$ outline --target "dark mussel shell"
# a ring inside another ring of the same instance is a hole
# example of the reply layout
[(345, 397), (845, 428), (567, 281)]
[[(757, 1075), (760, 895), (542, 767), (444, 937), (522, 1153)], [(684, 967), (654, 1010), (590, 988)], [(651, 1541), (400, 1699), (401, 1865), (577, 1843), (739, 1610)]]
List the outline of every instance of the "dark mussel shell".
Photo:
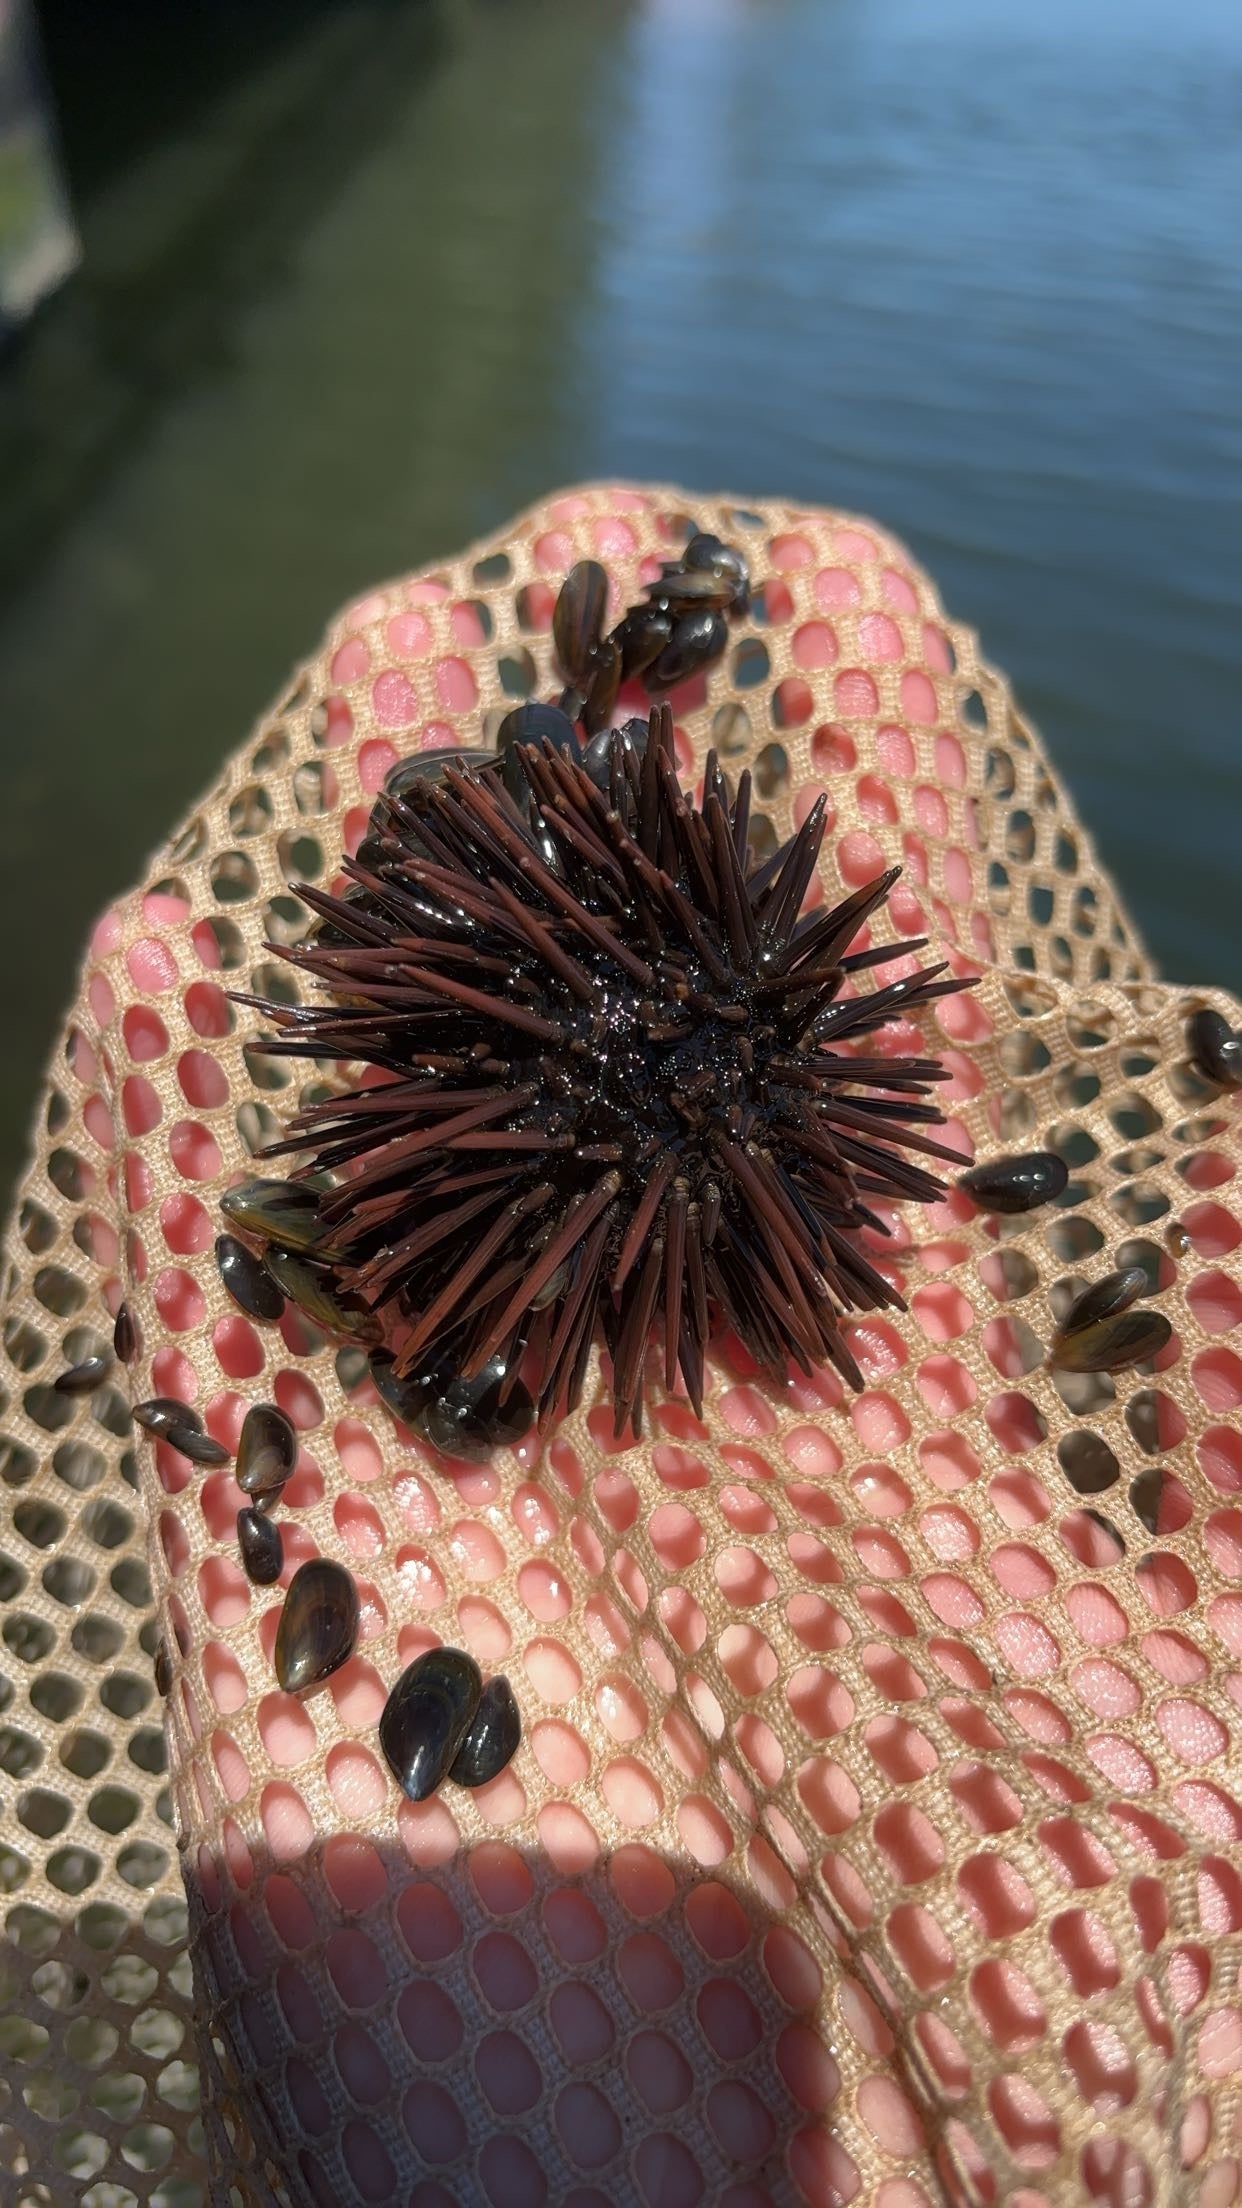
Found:
[(134, 1402), (133, 1417), (145, 1433), (152, 1433), (158, 1442), (166, 1442), (181, 1457), (188, 1457), (190, 1464), (228, 1464), (228, 1449), (220, 1442), (213, 1442), (210, 1433), (203, 1433), (203, 1421), (187, 1402), (179, 1402), (176, 1395), (148, 1395), (146, 1402)]
[(128, 1365), (137, 1355), (139, 1347), (139, 1338), (137, 1325), (127, 1302), (121, 1301), (116, 1314), (113, 1333), (113, 1348), (116, 1358), (122, 1363)]
[(596, 735), (584, 749), (582, 766), (598, 789), (608, 793), (611, 783), (611, 766), (615, 738), (622, 752), (629, 751), (638, 763), (644, 757), (648, 736), (647, 721), (634, 717), (622, 724), (620, 728), (607, 728)]
[(314, 1251), (324, 1243), (325, 1236), (318, 1193), (301, 1183), (254, 1177), (226, 1191), (220, 1199), (220, 1208), (231, 1223), (249, 1235), (276, 1243), (286, 1250)]
[(368, 1342), (378, 1340), (380, 1328), (373, 1314), (360, 1300), (338, 1289), (329, 1269), (308, 1261), (299, 1251), (274, 1247), (267, 1252), (266, 1261), (269, 1270), (287, 1297), (328, 1333)]
[(1049, 1364), (1061, 1370), (1080, 1373), (1116, 1373), (1154, 1357), (1170, 1339), (1173, 1330), (1168, 1319), (1158, 1311), (1145, 1309), (1116, 1311), (1071, 1334), (1058, 1334), (1049, 1353)]
[(682, 564), (685, 568), (705, 571), (730, 578), (739, 597), (744, 598), (749, 589), (750, 577), (748, 563), (740, 550), (708, 532), (696, 532), (688, 541), (682, 553)]
[(728, 576), (703, 570), (674, 569), (666, 570), (663, 577), (644, 586), (645, 591), (655, 605), (669, 607), (678, 612), (704, 606), (724, 611), (733, 604), (734, 585)]
[(284, 1311), (284, 1297), (258, 1257), (233, 1235), (223, 1234), (215, 1239), (215, 1257), (222, 1282), (234, 1302), (250, 1316), (267, 1321), (278, 1320)]
[(138, 1402), (132, 1406), (132, 1416), (136, 1423), (146, 1431), (161, 1438), (174, 1426), (202, 1430), (202, 1421), (198, 1414), (188, 1405), (178, 1399), (158, 1397)]
[(296, 1433), (288, 1416), (275, 1405), (260, 1402), (249, 1409), (242, 1424), (236, 1460), (235, 1476), (240, 1487), (252, 1497), (272, 1497), (284, 1487), (295, 1468), (298, 1446)]
[(439, 780), (447, 766), (454, 765), (472, 769), (484, 769), (495, 765), (495, 753), (482, 749), (464, 749), (445, 747), (422, 752), (397, 761), (385, 776), (383, 790), (390, 797), (400, 799), (418, 782)]
[(97, 1389), (106, 1378), (113, 1364), (113, 1356), (109, 1352), (87, 1358), (78, 1364), (61, 1372), (53, 1382), (54, 1390), (65, 1395), (87, 1394)]
[(672, 637), (673, 617), (659, 604), (632, 607), (611, 634), (621, 652), (621, 680), (625, 681), (644, 672), (659, 656)]
[(360, 1603), (351, 1573), (334, 1560), (318, 1557), (303, 1564), (292, 1577), (282, 1609), (274, 1649), (274, 1663), (279, 1685), (289, 1693), (302, 1693), (316, 1686), (341, 1667), (355, 1650), (360, 1624)]
[(172, 1665), (166, 1641), (162, 1635), (157, 1642), (153, 1661), (154, 1677), (157, 1693), (163, 1699), (167, 1697), (172, 1683)]
[(608, 596), (608, 579), (604, 568), (592, 559), (575, 563), (568, 573), (557, 597), (553, 617), (553, 637), (560, 666), (569, 680), (581, 683), (588, 674), (592, 655), (602, 636)]
[(500, 1773), (512, 1758), (521, 1739), (521, 1717), (509, 1680), (498, 1674), (485, 1686), (477, 1708), (447, 1774), (454, 1783), (467, 1787), (482, 1786)]
[(502, 1357), (496, 1356), (474, 1378), (451, 1377), (432, 1394), (418, 1419), (417, 1430), (428, 1444), (445, 1455), (471, 1460), (482, 1460), (496, 1448), (514, 1443), (528, 1431), (534, 1417), (534, 1403), (521, 1381), (512, 1380), (502, 1402), (502, 1393), (507, 1377), (507, 1367)]
[(398, 1373), (393, 1359), (385, 1351), (377, 1350), (370, 1354), (369, 1369), (377, 1392), (395, 1417), (415, 1431), (419, 1431), (422, 1414), (436, 1390), (437, 1368), (416, 1371), (403, 1376)]
[(484, 1686), (477, 1662), (466, 1652), (450, 1648), (433, 1648), (413, 1660), (391, 1690), (378, 1726), (381, 1749), (397, 1781), (410, 1799), (419, 1802), (432, 1794), (447, 1774), (479, 1706)]
[(681, 615), (675, 622), (671, 639), (660, 655), (646, 671), (645, 682), (649, 691), (671, 687), (704, 669), (718, 658), (724, 650), (728, 639), (728, 627), (723, 615), (709, 607)]
[(608, 637), (601, 642), (593, 656), (586, 683), (580, 717), (588, 736), (592, 737), (609, 723), (615, 705), (621, 677), (622, 659), (620, 647), (614, 638)]
[(1147, 1275), (1141, 1267), (1131, 1266), (1110, 1273), (1078, 1295), (1057, 1327), (1058, 1339), (1080, 1332), (1105, 1318), (1129, 1308), (1147, 1289)]
[(204, 1468), (214, 1468), (229, 1462), (230, 1452), (227, 1447), (209, 1435), (197, 1424), (191, 1425), (169, 1424), (158, 1437), (171, 1448), (191, 1462)]
[(573, 719), (558, 706), (531, 700), (506, 715), (498, 731), (497, 744), (505, 786), (518, 805), (525, 808), (530, 802), (529, 786), (520, 772), (514, 750), (517, 745), (542, 745), (546, 740), (576, 764), (581, 760), (581, 747)]
[(1002, 1156), (974, 1166), (959, 1176), (958, 1185), (966, 1190), (982, 1209), (997, 1213), (1014, 1214), (1026, 1212), (1049, 1202), (1062, 1193), (1068, 1184), (1068, 1169), (1062, 1160), (1050, 1152), (1036, 1152)]
[(279, 1577), (283, 1564), (283, 1540), (279, 1526), (255, 1507), (242, 1508), (237, 1517), (237, 1533), (242, 1565), (248, 1579), (255, 1585), (272, 1585)]
[(1221, 1014), (1212, 1008), (1205, 1007), (1193, 1014), (1187, 1024), (1187, 1043), (1193, 1063), (1209, 1080), (1223, 1087), (1234, 1088), (1242, 1086), (1242, 1036), (1234, 1032)]

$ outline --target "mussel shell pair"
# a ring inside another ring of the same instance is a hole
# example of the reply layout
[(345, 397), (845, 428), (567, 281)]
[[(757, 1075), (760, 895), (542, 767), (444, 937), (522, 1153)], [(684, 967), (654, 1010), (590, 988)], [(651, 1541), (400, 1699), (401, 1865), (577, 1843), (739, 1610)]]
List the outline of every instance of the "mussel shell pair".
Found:
[(434, 1647), (413, 1660), (392, 1689), (380, 1719), (379, 1738), (385, 1758), (406, 1795), (413, 1801), (425, 1800), (446, 1777), (462, 1786), (480, 1786), (498, 1773), (511, 1758), (520, 1738), (520, 1715), (509, 1682), (499, 1675), (485, 1686), (477, 1663), (466, 1651)]
[(421, 1370), (402, 1376), (387, 1353), (375, 1352), (369, 1366), (377, 1390), (390, 1409), (416, 1435), (441, 1454), (469, 1461), (482, 1461), (497, 1447), (512, 1445), (528, 1431), (534, 1416), (534, 1401), (520, 1380), (510, 1378), (504, 1358), (495, 1356), (476, 1377), (465, 1379), (455, 1371), (451, 1360), (429, 1359)]

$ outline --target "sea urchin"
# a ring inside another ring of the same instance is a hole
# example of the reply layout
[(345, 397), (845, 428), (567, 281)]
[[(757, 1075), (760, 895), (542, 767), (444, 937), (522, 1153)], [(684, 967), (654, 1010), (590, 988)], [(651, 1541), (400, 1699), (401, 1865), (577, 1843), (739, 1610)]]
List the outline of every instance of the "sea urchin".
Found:
[(682, 1383), (699, 1411), (710, 1333), (731, 1327), (761, 1365), (780, 1372), (829, 1358), (855, 1386), (862, 1381), (839, 1326), (843, 1312), (901, 1303), (852, 1235), (875, 1218), (870, 1199), (935, 1199), (942, 1185), (903, 1152), (956, 1156), (923, 1130), (941, 1117), (926, 1095), (945, 1070), (935, 1059), (856, 1054), (858, 1039), (963, 983), (937, 965), (865, 994), (842, 993), (854, 975), (898, 955), (891, 946), (849, 955), (846, 946), (885, 899), (898, 870), (882, 874), (832, 909), (802, 913), (825, 828), (822, 799), (789, 842), (758, 867), (748, 861), (749, 773), (732, 796), (712, 754), (699, 806), (678, 785), (668, 707), (654, 709), (645, 747), (618, 731), (598, 777), (548, 742), (510, 754), (507, 789), (497, 770), (451, 766), (386, 801), (348, 898), (300, 890), (327, 926), (283, 955), (331, 993), (330, 1003), (259, 1006), (278, 1031), (267, 1050), (376, 1068), (381, 1078), (307, 1105), (276, 1152), (301, 1156), (298, 1172), (343, 1175), (320, 1203), (337, 1282), (375, 1311), (398, 1374), (523, 1372), (544, 1420), (577, 1402), (598, 1327), (612, 1356), (615, 1429), (640, 1428), (647, 1346), (656, 1337), (665, 1388)]

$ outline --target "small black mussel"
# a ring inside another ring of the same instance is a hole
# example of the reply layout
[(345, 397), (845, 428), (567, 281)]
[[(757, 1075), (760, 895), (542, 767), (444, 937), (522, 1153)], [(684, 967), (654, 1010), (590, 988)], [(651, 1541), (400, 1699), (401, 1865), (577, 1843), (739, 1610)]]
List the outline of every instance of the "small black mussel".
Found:
[(289, 1693), (302, 1693), (318, 1685), (347, 1662), (356, 1645), (360, 1624), (360, 1603), (351, 1573), (334, 1560), (318, 1557), (302, 1564), (292, 1578), (283, 1604), (275, 1643), (274, 1664), (279, 1685)]
[(454, 1783), (467, 1787), (482, 1786), (500, 1773), (512, 1758), (521, 1738), (521, 1719), (515, 1696), (507, 1679), (499, 1675), (490, 1680), (484, 1688), (477, 1709), (447, 1774)]
[(1217, 1010), (1205, 1007), (1193, 1014), (1187, 1024), (1187, 1043), (1193, 1063), (1212, 1082), (1227, 1088), (1242, 1087), (1242, 1034), (1236, 1033)]
[(202, 1430), (201, 1424), (192, 1425), (173, 1423), (164, 1428), (159, 1437), (171, 1448), (192, 1463), (205, 1468), (213, 1468), (229, 1463), (230, 1453), (227, 1447)]
[(237, 1514), (237, 1536), (243, 1568), (248, 1579), (256, 1585), (271, 1585), (278, 1579), (283, 1565), (283, 1542), (279, 1525), (255, 1507), (246, 1507)]
[(139, 1402), (132, 1407), (132, 1415), (137, 1424), (154, 1437), (161, 1440), (192, 1462), (205, 1466), (217, 1466), (229, 1462), (229, 1450), (205, 1432), (200, 1416), (184, 1403), (176, 1399), (158, 1397)]
[(157, 1692), (162, 1699), (167, 1697), (172, 1683), (172, 1667), (166, 1640), (161, 1636), (157, 1642), (154, 1657), (154, 1677)]
[(153, 1435), (161, 1437), (174, 1425), (201, 1429), (201, 1419), (188, 1405), (177, 1399), (156, 1397), (132, 1405), (132, 1415), (137, 1424)]
[(584, 769), (598, 788), (605, 792), (610, 791), (615, 736), (619, 739), (623, 753), (628, 750), (639, 763), (645, 754), (649, 730), (647, 722), (636, 717), (624, 722), (618, 730), (607, 729), (594, 736), (584, 750), (582, 763)]
[(1103, 1319), (1127, 1309), (1147, 1290), (1147, 1275), (1141, 1267), (1131, 1266), (1110, 1273), (1078, 1295), (1055, 1330), (1059, 1339), (1078, 1333)]
[(422, 1415), (436, 1388), (436, 1372), (434, 1367), (427, 1370), (416, 1370), (404, 1376), (398, 1374), (394, 1361), (387, 1352), (377, 1350), (370, 1353), (369, 1368), (374, 1384), (382, 1400), (400, 1421), (418, 1432)]
[(78, 1364), (61, 1372), (53, 1383), (55, 1390), (61, 1394), (72, 1395), (91, 1393), (98, 1388), (107, 1376), (113, 1362), (111, 1353), (88, 1357)]
[(608, 725), (615, 705), (621, 677), (622, 659), (620, 647), (615, 638), (610, 637), (603, 640), (594, 653), (586, 682), (580, 714), (581, 723), (590, 738)]
[(1123, 1371), (1155, 1356), (1169, 1340), (1173, 1331), (1169, 1320), (1157, 1310), (1119, 1310), (1073, 1332), (1057, 1334), (1049, 1354), (1049, 1363), (1057, 1369), (1079, 1373), (1113, 1373)]
[(706, 532), (696, 532), (688, 541), (682, 555), (682, 564), (687, 569), (705, 571), (729, 580), (733, 590), (732, 606), (739, 613), (747, 610), (749, 603), (750, 579), (747, 562), (739, 549)]
[(295, 1430), (286, 1415), (275, 1405), (260, 1403), (249, 1408), (242, 1425), (236, 1460), (235, 1476), (242, 1490), (256, 1499), (274, 1499), (289, 1479), (295, 1467), (298, 1445)]
[(560, 666), (569, 680), (577, 682), (587, 675), (594, 650), (602, 638), (608, 593), (608, 577), (602, 566), (594, 560), (582, 560), (571, 568), (558, 594), (553, 615), (553, 637)]
[(653, 604), (670, 607), (675, 613), (706, 607), (724, 611), (733, 603), (733, 585), (728, 577), (703, 570), (695, 571), (667, 565), (661, 578), (644, 586)]
[(215, 1256), (221, 1279), (227, 1291), (240, 1308), (250, 1316), (267, 1322), (279, 1319), (284, 1311), (284, 1297), (259, 1258), (234, 1236), (222, 1233), (215, 1241)]
[(470, 1460), (484, 1459), (495, 1448), (512, 1444), (528, 1431), (534, 1416), (534, 1403), (528, 1391), (519, 1380), (510, 1380), (504, 1359), (494, 1357), (479, 1374), (467, 1380), (459, 1376), (445, 1381), (430, 1397), (418, 1420), (417, 1429), (430, 1446), (447, 1455)]
[(322, 1247), (325, 1238), (318, 1193), (299, 1182), (252, 1178), (224, 1192), (219, 1206), (231, 1223), (252, 1236), (276, 1243), (285, 1249), (308, 1253)]
[(273, 1246), (266, 1253), (267, 1268), (287, 1297), (327, 1332), (363, 1341), (377, 1340), (380, 1330), (374, 1315), (358, 1298), (338, 1289), (329, 1268), (310, 1262), (300, 1251)]
[(439, 780), (446, 766), (455, 765), (475, 769), (495, 766), (495, 754), (482, 749), (438, 748), (413, 755), (398, 761), (388, 772), (384, 780), (383, 791), (393, 798), (401, 798), (418, 782)]
[(659, 656), (671, 639), (673, 628), (672, 615), (659, 604), (632, 607), (612, 633), (621, 653), (621, 680), (627, 680), (644, 672)]
[(646, 671), (645, 680), (648, 690), (671, 687), (704, 669), (723, 652), (727, 639), (727, 625), (723, 614), (709, 607), (682, 613), (675, 621), (670, 641), (652, 665)]
[(447, 1774), (460, 1749), (482, 1697), (483, 1685), (478, 1665), (467, 1652), (450, 1648), (433, 1648), (412, 1661), (391, 1690), (379, 1723), (379, 1744), (394, 1775), (409, 1799), (419, 1802), (432, 1794)]
[(530, 803), (529, 787), (520, 772), (514, 750), (517, 745), (541, 745), (546, 741), (576, 764), (581, 760), (581, 747), (574, 722), (561, 707), (531, 700), (506, 715), (497, 733), (497, 745), (505, 787), (518, 805), (524, 806)]
[(1069, 1170), (1060, 1158), (1045, 1150), (1030, 1153), (1002, 1156), (974, 1166), (959, 1176), (958, 1185), (966, 1190), (983, 1210), (1014, 1215), (1032, 1210), (1055, 1199), (1068, 1186)]
[(128, 1365), (137, 1354), (139, 1345), (137, 1327), (127, 1302), (121, 1301), (116, 1314), (113, 1333), (113, 1348), (116, 1358), (122, 1363)]

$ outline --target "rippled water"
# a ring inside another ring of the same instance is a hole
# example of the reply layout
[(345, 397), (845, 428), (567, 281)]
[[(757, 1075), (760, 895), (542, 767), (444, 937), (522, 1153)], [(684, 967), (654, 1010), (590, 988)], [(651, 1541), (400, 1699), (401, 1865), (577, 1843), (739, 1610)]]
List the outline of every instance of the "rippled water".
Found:
[(130, 161), (101, 159), (82, 218), (88, 269), (0, 379), (0, 562), (11, 581), (0, 622), (0, 703), (7, 769), (0, 860), (8, 938), (9, 1077), (0, 1136), (10, 1159), (84, 925), (216, 767), (336, 601), (368, 579), (451, 548), (551, 486), (587, 474), (655, 475), (874, 510), (926, 559), (1037, 719), (1157, 957), (1169, 973), (1242, 983), (1234, 863), (1242, 822), (1242, 555), (1242, 14), (1234, 0), (1046, 0), (1023, 11), (974, 0), (667, 0), (600, 6), (561, 0), (432, 0), (397, 6), (308, 9), (306, 24)]

